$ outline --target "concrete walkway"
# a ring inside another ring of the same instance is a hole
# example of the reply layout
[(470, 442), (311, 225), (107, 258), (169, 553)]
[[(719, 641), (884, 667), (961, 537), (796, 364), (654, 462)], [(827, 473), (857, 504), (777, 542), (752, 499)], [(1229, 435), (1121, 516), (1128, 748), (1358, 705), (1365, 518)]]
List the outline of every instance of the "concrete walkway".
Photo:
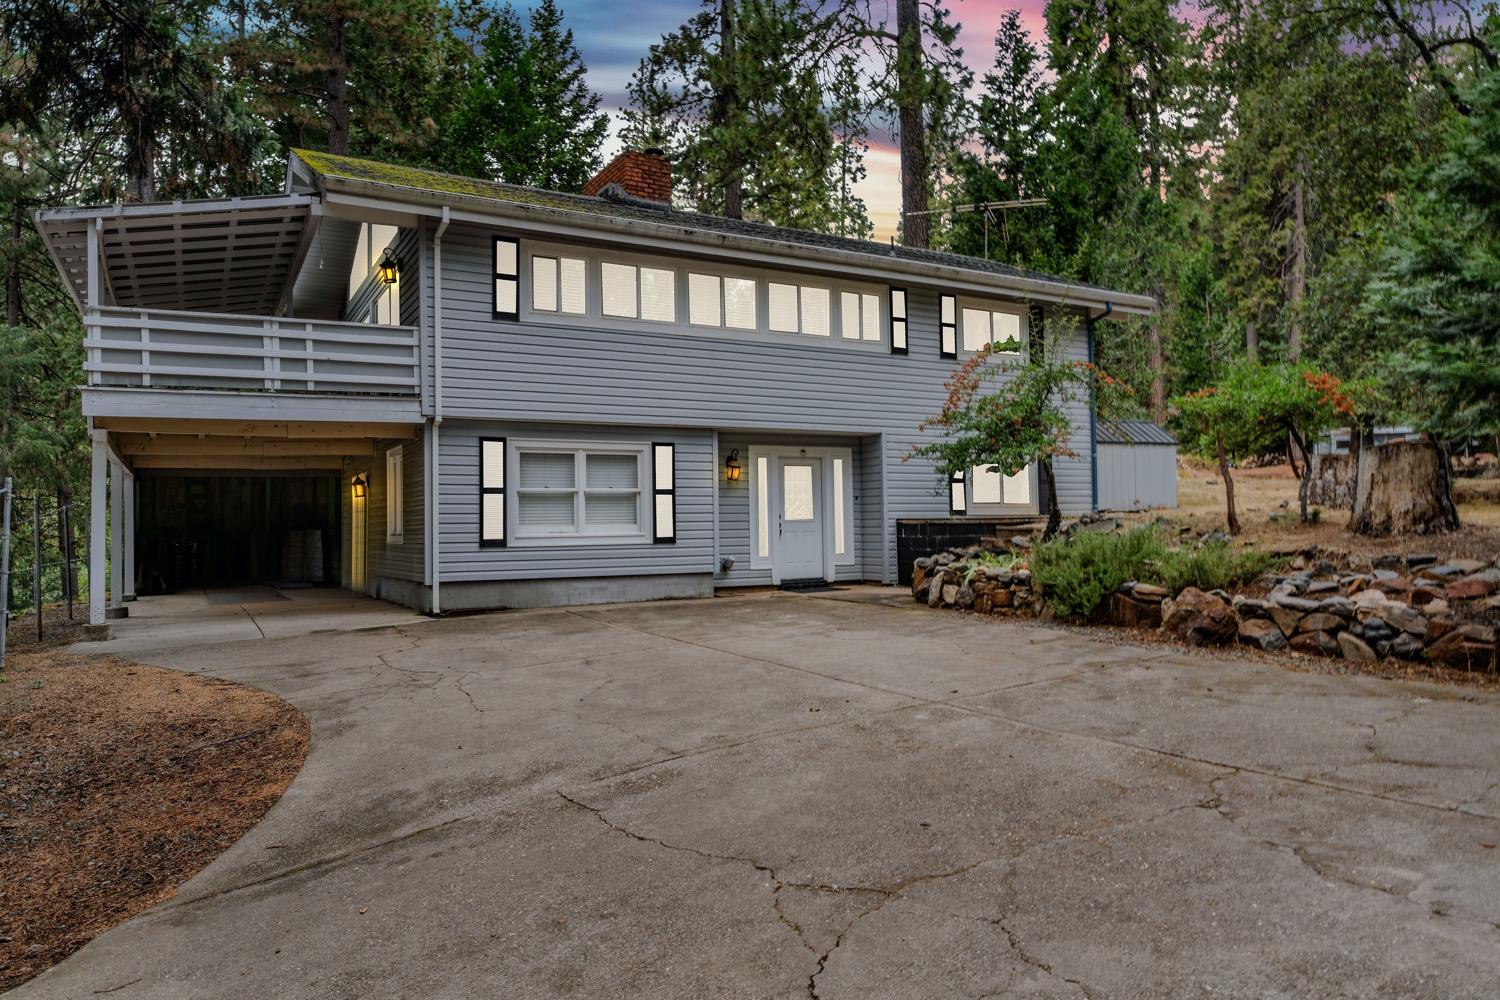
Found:
[(304, 770), (266, 819), (166, 904), (108, 933), (15, 995), (19, 998), (778, 997), (1494, 997), (1500, 960), (1500, 700), (1440, 688), (1288, 672), (1263, 665), (1097, 642), (1083, 635), (878, 603), (890, 590), (519, 612), (136, 653), (145, 661), (247, 682), (282, 694), (311, 717), (315, 742)]
[(81, 643), (75, 649), (79, 652), (129, 653), (138, 650), (177, 648), (225, 642), (276, 638), (423, 622), (429, 618), (397, 605), (337, 588), (298, 588), (282, 590), (268, 586), (250, 586), (241, 588), (188, 591), (172, 595), (145, 597), (129, 604), (129, 617), (109, 622), (109, 638), (104, 641)]

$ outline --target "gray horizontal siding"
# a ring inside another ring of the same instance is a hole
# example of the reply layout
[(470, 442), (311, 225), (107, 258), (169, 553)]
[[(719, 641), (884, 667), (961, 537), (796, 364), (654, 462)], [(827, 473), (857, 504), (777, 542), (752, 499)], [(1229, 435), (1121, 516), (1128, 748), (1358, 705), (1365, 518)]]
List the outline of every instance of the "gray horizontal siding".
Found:
[[(737, 434), (764, 431), (884, 436), (883, 448), (860, 456), (861, 475), (868, 478), (884, 465), (888, 497), (862, 484), (861, 505), (883, 499), (887, 519), (947, 516), (948, 504), (929, 462), (901, 460), (924, 436), (917, 426), (941, 407), (954, 360), (940, 358), (937, 314), (939, 287), (909, 287), (909, 356), (869, 350), (845, 350), (832, 343), (808, 339), (721, 335), (664, 329), (568, 327), (492, 320), (491, 239), (499, 230), (456, 224), (447, 229), (443, 245), (444, 412), (447, 420), (468, 419), (501, 423), (554, 421), (595, 426), (717, 428), (725, 438), (719, 452), (726, 452)], [(1088, 403), (1083, 399), (1069, 405), (1078, 457), (1056, 462), (1060, 508), (1069, 515), (1089, 510), (1092, 502)], [(884, 559), (861, 557), (866, 574), (886, 574), (895, 568), (894, 531), (886, 530)], [(725, 555), (736, 545), (732, 489), (726, 492), (720, 547)], [(1087, 336), (1080, 323), (1066, 345), (1069, 358), (1087, 359)], [(424, 277), (422, 316), (432, 316), (431, 281)], [(862, 533), (871, 532), (872, 509), (859, 511)], [(477, 501), (465, 496), (460, 502), (473, 518)], [(430, 268), (430, 251), (421, 258)]]
[[(422, 583), (425, 575), (425, 494), (422, 439), (396, 442), (380, 442), (376, 456), (347, 460), (342, 490), (345, 521), (351, 516), (349, 483), (356, 474), (366, 473), (370, 480), (365, 504), (367, 578), (385, 577)], [(404, 498), (402, 543), (387, 542), (386, 511), (389, 494), (386, 473), (386, 452), (395, 445), (403, 447), (403, 492)]]
[[(445, 419), (441, 429), (439, 453), (441, 519), (439, 555), (442, 582), (565, 578), (713, 572), (713, 476), (717, 475), (710, 430), (588, 426), (509, 422), (483, 422)], [(480, 473), (479, 440), (485, 437), (502, 437), (510, 440), (539, 439), (574, 442), (673, 443), (676, 447), (676, 542), (672, 544), (514, 545), (502, 548), (484, 548), (479, 545)]]

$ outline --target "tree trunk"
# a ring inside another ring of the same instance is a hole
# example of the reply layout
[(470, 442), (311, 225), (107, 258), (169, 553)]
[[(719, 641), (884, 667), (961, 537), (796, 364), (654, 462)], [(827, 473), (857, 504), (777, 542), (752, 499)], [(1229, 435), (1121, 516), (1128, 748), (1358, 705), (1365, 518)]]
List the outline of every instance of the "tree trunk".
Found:
[(1164, 345), (1161, 322), (1165, 293), (1163, 288), (1159, 286), (1152, 290), (1157, 304), (1157, 313), (1152, 318), (1147, 330), (1148, 352), (1148, 362), (1151, 372), (1150, 395), (1150, 410), (1152, 419), (1158, 423), (1163, 423), (1167, 417)]
[(1299, 480), (1298, 498), (1299, 502), (1299, 521), (1304, 524), (1308, 523), (1309, 486), (1311, 467), (1311, 458), (1306, 444), (1294, 430), (1288, 434), (1289, 442), (1289, 454), (1294, 450), (1300, 453), (1302, 460), (1302, 469), (1298, 476)]
[(1043, 540), (1048, 540), (1055, 536), (1060, 528), (1061, 519), (1052, 460), (1049, 455), (1042, 464), (1047, 484), (1048, 508), (1048, 518), (1043, 534)]
[(1224, 483), (1225, 489), (1228, 532), (1232, 535), (1238, 535), (1241, 529), (1238, 519), (1235, 505), (1234, 486), (1224, 445), (1222, 435), (1219, 435), (1217, 441), (1217, 451), (1219, 471)]
[(1396, 442), (1359, 449), (1354, 502), (1349, 528), (1352, 532), (1373, 536), (1397, 534), (1425, 534), (1454, 530), (1460, 526), (1454, 499), (1446, 450), (1430, 440), (1419, 442)]
[(928, 207), (928, 170), (923, 102), (923, 76), (922, 33), (919, 0), (897, 0), (897, 96), (902, 208), (901, 230), (903, 243), (910, 247), (927, 248), (930, 240), (930, 216), (926, 214)]
[(1288, 300), (1290, 319), (1287, 336), (1287, 359), (1294, 362), (1300, 358), (1302, 336), (1301, 309), (1306, 294), (1308, 259), (1308, 243), (1306, 223), (1306, 195), (1305, 184), (1302, 178), (1303, 167), (1299, 160), (1297, 178), (1293, 185), (1293, 228), (1291, 246), (1292, 259), (1288, 291)]
[[(725, 78), (721, 81), (715, 97), (717, 125), (728, 126), (737, 113), (738, 97), (735, 75), (735, 54), (736, 44), (734, 20), (734, 0), (720, 0), (721, 61), (726, 68)], [(742, 188), (741, 163), (730, 161), (722, 185), (723, 215), (728, 218), (738, 219), (742, 217)]]
[(326, 24), (325, 43), (327, 48), (328, 66), (324, 74), (324, 89), (327, 102), (328, 130), (328, 152), (342, 156), (348, 154), (350, 117), (347, 88), (346, 18), (340, 13), (332, 13)]
[(1259, 335), (1256, 323), (1252, 320), (1246, 323), (1245, 334), (1245, 340), (1246, 354), (1250, 361), (1255, 362), (1259, 361)]

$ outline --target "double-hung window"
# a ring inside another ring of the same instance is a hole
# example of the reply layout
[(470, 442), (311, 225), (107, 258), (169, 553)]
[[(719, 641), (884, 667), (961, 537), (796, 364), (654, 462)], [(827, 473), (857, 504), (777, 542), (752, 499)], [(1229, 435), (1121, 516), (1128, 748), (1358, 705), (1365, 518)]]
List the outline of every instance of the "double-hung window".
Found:
[[(1012, 311), (992, 309), (974, 305), (965, 305), (962, 311), (962, 329), (963, 349), (968, 352), (978, 351), (991, 344), (1001, 344), (1013, 339), (1018, 347), (1024, 344), (1024, 328), (1021, 313)], [(1019, 357), (1021, 351), (1018, 349), (994, 352), (1006, 356)]]
[(813, 336), (828, 337), (830, 333), (830, 292), (827, 288), (772, 281), (768, 283), (768, 309), (769, 329), (774, 332), (799, 333)]
[(688, 279), (689, 321), (692, 325), (747, 330), (756, 330), (756, 283), (753, 279), (689, 272)]
[(675, 322), (676, 316), (675, 269), (641, 266), (604, 260), (601, 265), (602, 311), (604, 316), (660, 322)]
[(515, 538), (602, 537), (635, 540), (645, 539), (643, 492), (647, 448), (571, 448), (517, 445), (515, 468)]
[(531, 258), (531, 308), (543, 312), (558, 312), (571, 315), (584, 315), (586, 310), (586, 263), (583, 258), (534, 254)]
[(840, 294), (840, 319), (841, 335), (844, 340), (854, 341), (859, 340), (877, 342), (881, 340), (880, 297), (876, 294), (844, 290)]

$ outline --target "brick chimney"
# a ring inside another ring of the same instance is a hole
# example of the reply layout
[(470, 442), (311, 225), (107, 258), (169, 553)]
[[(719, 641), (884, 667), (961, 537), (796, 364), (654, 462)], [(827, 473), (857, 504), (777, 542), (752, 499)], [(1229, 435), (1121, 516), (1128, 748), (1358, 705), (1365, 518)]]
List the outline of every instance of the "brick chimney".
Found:
[(670, 205), (672, 193), (671, 165), (659, 149), (650, 148), (643, 150), (627, 150), (618, 155), (583, 186), (583, 195), (596, 196), (608, 185), (615, 184), (627, 194), (636, 198)]

